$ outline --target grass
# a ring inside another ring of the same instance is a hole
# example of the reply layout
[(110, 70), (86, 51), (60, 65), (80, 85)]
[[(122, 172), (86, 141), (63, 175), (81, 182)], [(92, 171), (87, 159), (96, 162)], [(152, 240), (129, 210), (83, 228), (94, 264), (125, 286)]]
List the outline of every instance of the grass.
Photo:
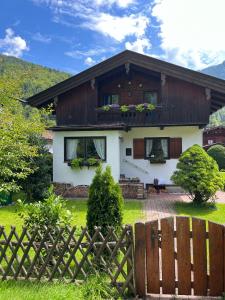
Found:
[(225, 222), (225, 204), (219, 203), (214, 206), (211, 204), (207, 204), (199, 206), (197, 206), (192, 203), (178, 202), (174, 205), (178, 215), (183, 215), (187, 216), (196, 217), (207, 220), (217, 223), (224, 224)]
[(66, 284), (34, 283), (23, 281), (19, 282), (13, 281), (0, 281), (0, 299), (3, 300), (43, 300), (47, 299), (50, 300), (78, 299), (83, 299), (82, 294), (82, 288), (71, 284), (66, 285)]
[[(102, 276), (91, 276), (91, 278), (85, 283), (79, 286), (73, 284), (53, 283), (42, 283), (22, 281), (0, 281), (0, 300), (42, 300), (46, 299), (51, 300), (61, 300), (65, 299), (70, 300), (79, 300), (83, 299), (88, 300), (113, 299), (118, 299), (118, 296), (115, 291), (107, 283), (104, 278), (99, 278)], [(0, 208), (0, 224), (6, 227), (8, 233), (11, 225), (15, 225), (19, 234), (22, 228), (23, 223), (21, 219), (18, 215), (18, 209), (17, 205), (13, 205)], [(85, 226), (86, 222), (87, 200), (65, 200), (67, 208), (72, 212), (73, 218), (72, 225)], [(142, 211), (143, 202), (136, 200), (125, 200), (123, 224), (134, 224), (137, 220), (142, 219), (144, 215)]]
[(91, 275), (88, 280), (81, 285), (70, 284), (60, 283), (42, 283), (23, 281), (0, 281), (0, 300), (53, 300), (85, 300), (116, 299), (120, 299), (117, 294), (115, 289), (110, 287), (106, 281), (104, 276)]
[[(11, 206), (0, 207), (0, 225), (5, 226), (8, 231), (11, 225), (18, 227), (18, 232), (20, 232), (22, 227), (23, 223), (21, 219), (18, 215), (18, 208), (16, 204)], [(86, 222), (87, 202), (86, 200), (79, 200), (73, 199), (75, 200), (66, 200), (66, 204), (67, 208), (71, 211), (73, 216), (72, 225), (85, 226)], [(142, 210), (143, 202), (136, 200), (125, 200), (124, 210), (123, 223), (126, 224), (134, 224), (138, 220), (143, 219), (143, 214)]]

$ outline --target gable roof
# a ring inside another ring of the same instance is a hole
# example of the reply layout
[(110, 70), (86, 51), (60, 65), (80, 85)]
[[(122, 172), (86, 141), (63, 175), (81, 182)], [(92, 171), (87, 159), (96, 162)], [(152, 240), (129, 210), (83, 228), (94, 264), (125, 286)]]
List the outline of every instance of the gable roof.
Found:
[(27, 99), (28, 103), (33, 106), (39, 107), (47, 103), (57, 96), (70, 90), (94, 78), (96, 78), (118, 67), (127, 63), (133, 64), (143, 68), (170, 76), (211, 89), (212, 93), (211, 112), (215, 111), (225, 105), (225, 80), (224, 80), (211, 76), (179, 66), (145, 55), (128, 50), (122, 52), (90, 68), (55, 85)]

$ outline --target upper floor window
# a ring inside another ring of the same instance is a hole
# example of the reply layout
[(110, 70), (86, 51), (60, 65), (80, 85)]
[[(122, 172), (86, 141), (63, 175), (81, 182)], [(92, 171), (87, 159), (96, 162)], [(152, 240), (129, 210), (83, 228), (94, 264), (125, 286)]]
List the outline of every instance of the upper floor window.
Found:
[(100, 159), (104, 161), (106, 160), (106, 137), (66, 137), (64, 140), (64, 159), (65, 161), (69, 161), (76, 158), (81, 158), (85, 159), (92, 158)]
[(156, 105), (157, 105), (158, 99), (158, 94), (157, 92), (149, 91), (145, 91), (144, 94), (144, 103), (150, 103)]
[(106, 94), (108, 95), (104, 95), (103, 100), (103, 105), (106, 105), (119, 104), (119, 95), (117, 94)]

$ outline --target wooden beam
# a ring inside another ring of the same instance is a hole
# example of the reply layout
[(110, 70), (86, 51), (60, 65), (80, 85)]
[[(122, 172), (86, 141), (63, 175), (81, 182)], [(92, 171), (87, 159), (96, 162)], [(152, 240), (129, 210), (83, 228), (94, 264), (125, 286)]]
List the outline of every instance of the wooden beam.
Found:
[(91, 87), (93, 91), (95, 88), (95, 78), (94, 78), (92, 79), (91, 80)]
[(207, 88), (205, 88), (206, 101), (207, 100), (208, 102), (211, 98), (211, 89)]
[(161, 86), (164, 86), (166, 83), (166, 75), (163, 73), (161, 73)]
[(125, 66), (126, 74), (129, 74), (130, 70), (130, 63), (125, 63)]

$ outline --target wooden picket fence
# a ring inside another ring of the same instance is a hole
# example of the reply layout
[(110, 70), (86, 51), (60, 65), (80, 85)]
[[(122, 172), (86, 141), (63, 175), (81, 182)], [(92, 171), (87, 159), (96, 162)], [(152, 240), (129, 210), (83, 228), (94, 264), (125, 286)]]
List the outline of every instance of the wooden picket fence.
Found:
[(79, 282), (86, 279), (90, 273), (103, 271), (109, 276), (111, 284), (116, 287), (119, 293), (124, 294), (128, 289), (133, 295), (135, 292), (134, 288), (133, 263), (133, 234), (131, 226), (124, 226), (121, 233), (117, 235), (113, 228), (109, 228), (107, 236), (103, 236), (100, 228), (96, 227), (94, 234), (91, 236), (86, 228), (78, 229), (76, 227), (70, 228), (55, 228), (54, 233), (49, 227), (41, 231), (37, 229), (32, 233), (25, 227), (19, 235), (15, 227), (11, 227), (11, 231), (7, 233), (4, 227), (0, 227), (0, 275), (3, 280), (7, 279), (44, 280), (50, 281), (55, 280), (64, 280), (72, 282)]
[(172, 217), (145, 223), (135, 223), (135, 270), (136, 292), (141, 297), (145, 297), (146, 294), (159, 294), (211, 296), (221, 296), (225, 291), (225, 226), (195, 218), (191, 219), (187, 217)]
[(86, 228), (55, 228), (54, 232), (49, 227), (41, 231), (37, 229), (31, 232), (25, 227), (19, 235), (14, 226), (8, 234), (4, 227), (0, 227), (0, 279), (31, 280), (62, 280), (79, 283), (88, 278), (90, 274), (104, 271), (109, 276), (109, 280), (122, 296), (127, 293), (144, 297), (148, 294), (156, 294), (212, 296), (221, 296), (225, 291), (225, 226), (195, 218), (181, 217), (172, 217), (145, 223), (136, 223), (134, 234), (131, 226), (124, 226), (120, 234), (116, 234), (113, 228), (109, 228), (107, 235), (103, 235), (100, 228), (96, 227), (94, 232), (91, 236)]

